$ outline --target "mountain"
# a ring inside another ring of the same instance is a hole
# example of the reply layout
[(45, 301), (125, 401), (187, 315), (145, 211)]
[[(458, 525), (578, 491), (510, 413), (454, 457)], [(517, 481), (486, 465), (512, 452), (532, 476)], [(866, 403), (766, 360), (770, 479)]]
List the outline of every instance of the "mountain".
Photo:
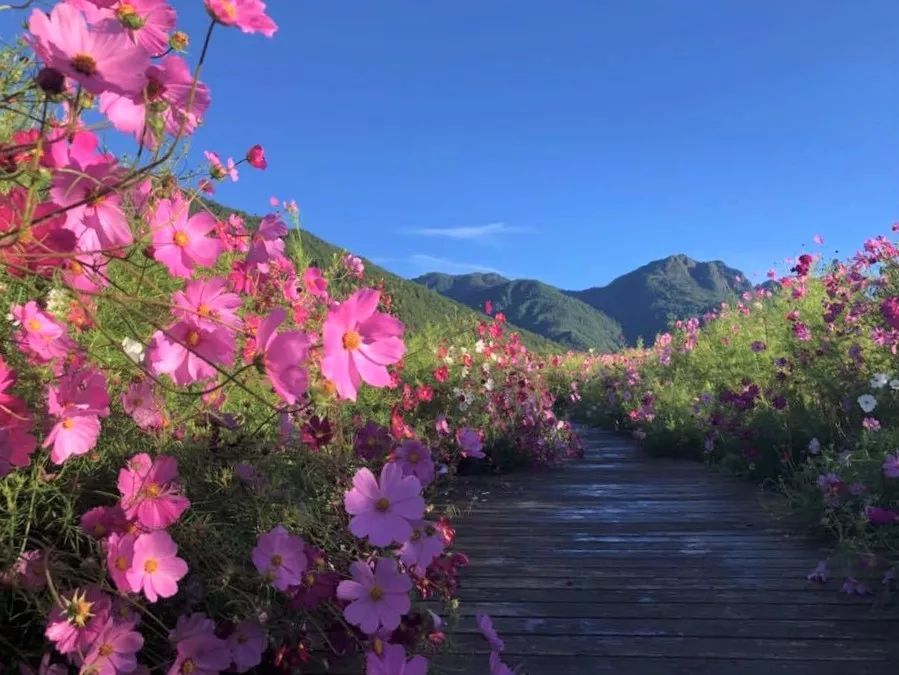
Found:
[(565, 292), (620, 322), (627, 340), (631, 345), (641, 338), (647, 343), (652, 343), (655, 335), (665, 330), (670, 320), (700, 315), (724, 301), (731, 301), (740, 294), (753, 288), (740, 271), (725, 265), (722, 261), (698, 262), (685, 255), (679, 254), (649, 263), (616, 279), (606, 286)]
[(564, 291), (537, 281), (508, 279), (498, 274), (473, 274), (455, 275), (432, 273), (418, 277), (414, 281), (472, 308), (482, 308), (486, 300), (491, 300), (497, 311), (503, 311), (511, 323), (571, 347), (612, 351), (626, 344), (634, 345), (640, 338), (651, 344), (656, 335), (665, 330), (671, 320), (700, 315), (724, 301), (730, 301), (752, 287), (741, 272), (719, 261), (699, 262), (679, 253), (650, 263), (616, 279), (606, 286), (577, 291)]
[(621, 326), (607, 316), (577, 299), (566, 295), (556, 288), (535, 280), (509, 280), (497, 274), (475, 274), (455, 275), (431, 273), (417, 278), (414, 281), (472, 308), (481, 309), (487, 300), (491, 301), (495, 310), (504, 313), (510, 324), (536, 333), (556, 342), (577, 349), (595, 348), (601, 351), (614, 351), (625, 345)]
[[(411, 334), (422, 331), (427, 327), (436, 325), (457, 327), (467, 322), (486, 318), (483, 314), (412, 281), (402, 278), (364, 258), (366, 273), (366, 284), (377, 285), (381, 282), (393, 298), (393, 309)], [(336, 257), (345, 254), (344, 250), (305, 230), (291, 229), (287, 239), (287, 252), (306, 264), (327, 267)], [(542, 352), (562, 352), (562, 346), (543, 336), (521, 329), (522, 340), (530, 349)], [(221, 219), (233, 213), (242, 217), (251, 230), (261, 221), (259, 217), (207, 200), (201, 205)]]

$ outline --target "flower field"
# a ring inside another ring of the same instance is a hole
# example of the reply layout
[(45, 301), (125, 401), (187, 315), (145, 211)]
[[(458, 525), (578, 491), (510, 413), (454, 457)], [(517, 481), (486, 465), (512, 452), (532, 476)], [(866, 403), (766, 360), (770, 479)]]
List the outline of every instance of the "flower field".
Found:
[[(205, 201), (216, 185), (268, 167), (263, 147), (254, 146), (237, 162), (207, 150), (204, 165), (184, 168), (184, 148), (212, 102), (201, 72), (218, 32), (238, 30), (271, 38), (278, 29), (260, 0), (206, 0), (209, 28), (200, 41), (176, 30), (177, 13), (165, 0), (70, 0), (24, 13), (26, 29), (19, 47), (0, 53), (0, 287), (0, 430), (0, 667), (28, 673), (138, 673), (298, 672), (342, 655), (360, 655), (372, 675), (422, 674), (445, 639), (445, 617), (421, 608), (421, 601), (444, 600), (451, 609), (466, 555), (454, 549), (454, 523), (433, 504), (463, 462), (490, 471), (507, 466), (551, 464), (580, 451), (569, 425), (556, 417), (549, 374), (561, 361), (533, 355), (501, 317), (408, 333), (393, 311), (389, 291), (367, 284), (364, 262), (350, 253), (311, 267), (295, 234), (296, 204), (274, 202), (272, 212), (253, 223)], [(479, 621), (493, 651), (484, 672), (509, 673), (488, 616)], [(106, 145), (113, 139), (128, 152), (112, 153)]]
[(828, 263), (810, 252), (799, 256), (786, 277), (769, 272), (770, 282), (700, 318), (675, 322), (671, 331), (658, 336), (651, 348), (629, 350), (616, 354), (569, 357), (557, 385), (570, 387), (568, 405), (573, 414), (600, 425), (630, 430), (652, 450), (705, 458), (706, 462), (754, 479), (786, 497), (789, 507), (807, 528), (828, 535), (835, 553), (810, 573), (809, 578), (825, 583), (832, 575), (844, 593), (885, 597), (895, 590), (896, 567), (899, 562), (899, 372), (895, 366), (899, 340), (899, 250), (889, 238), (882, 236), (867, 240), (859, 252), (846, 261)]

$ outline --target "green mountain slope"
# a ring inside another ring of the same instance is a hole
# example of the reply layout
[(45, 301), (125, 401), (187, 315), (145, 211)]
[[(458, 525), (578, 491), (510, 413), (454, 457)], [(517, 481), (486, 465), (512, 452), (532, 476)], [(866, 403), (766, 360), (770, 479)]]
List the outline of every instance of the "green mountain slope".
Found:
[(621, 326), (604, 314), (542, 282), (530, 280), (509, 280), (497, 274), (480, 274), (452, 275), (432, 273), (414, 279), (418, 283), (437, 291), (472, 308), (483, 309), (485, 301), (490, 300), (495, 310), (503, 312), (510, 323), (576, 349), (594, 348), (600, 351), (613, 351), (625, 345)]
[[(486, 318), (483, 314), (412, 281), (402, 278), (364, 258), (367, 283), (373, 285), (383, 281), (385, 287), (393, 298), (393, 309), (405, 324), (409, 332), (418, 332), (429, 326), (437, 325), (457, 328), (472, 320)], [(336, 257), (345, 254), (344, 250), (305, 230), (292, 229), (288, 235), (287, 246), (288, 252), (302, 251), (303, 258), (309, 264), (325, 267)], [(521, 329), (522, 341), (531, 349), (542, 352), (562, 352), (562, 346), (542, 336)], [(248, 227), (252, 228), (260, 221), (259, 217), (209, 201), (204, 204), (212, 213), (221, 218), (235, 212), (245, 219)]]
[(742, 293), (753, 288), (741, 272), (719, 261), (699, 262), (680, 254), (652, 262), (616, 279), (606, 286), (577, 291), (565, 291), (569, 295), (579, 299), (616, 320), (621, 324), (628, 342), (632, 344), (642, 337), (646, 343), (651, 343), (656, 335), (665, 330), (670, 320), (700, 315), (725, 301), (732, 302)]

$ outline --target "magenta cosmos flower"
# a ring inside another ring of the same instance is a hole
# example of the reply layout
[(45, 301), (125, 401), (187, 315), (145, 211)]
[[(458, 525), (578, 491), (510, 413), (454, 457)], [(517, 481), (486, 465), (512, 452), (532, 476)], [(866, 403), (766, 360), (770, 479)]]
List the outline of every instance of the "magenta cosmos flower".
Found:
[(181, 487), (178, 481), (178, 467), (177, 460), (170, 456), (162, 455), (153, 460), (145, 453), (140, 453), (129, 460), (128, 465), (120, 470), (117, 483), (121, 496), (120, 504), (128, 519), (136, 519), (142, 527), (152, 530), (162, 529), (174, 524), (190, 505), (190, 501), (181, 494)]
[(194, 322), (181, 321), (168, 328), (165, 332), (157, 331), (153, 336), (149, 345), (148, 354), (150, 369), (155, 375), (168, 374), (177, 385), (184, 386), (213, 377), (217, 374), (216, 365), (227, 367), (233, 362), (236, 347), (234, 333), (224, 327), (213, 330), (204, 329)]
[(266, 37), (271, 38), (277, 30), (278, 26), (265, 12), (267, 6), (260, 0), (204, 0), (207, 10), (216, 21), (227, 26), (235, 26), (245, 33), (261, 33)]
[(224, 326), (235, 330), (241, 327), (242, 321), (236, 312), (241, 306), (240, 296), (228, 290), (227, 280), (219, 277), (192, 281), (187, 283), (183, 291), (175, 292), (172, 297), (174, 305), (173, 312), (176, 317), (196, 323), (199, 327), (211, 330)]
[[(111, 93), (101, 94), (99, 106), (100, 110), (120, 132), (131, 134), (149, 148), (156, 149), (163, 131), (174, 137), (193, 134), (211, 103), (209, 88), (201, 82), (194, 83), (194, 78), (186, 62), (180, 56), (170, 55), (161, 60), (158, 64), (152, 64), (146, 69), (147, 87), (136, 96), (127, 96)], [(156, 111), (161, 110), (161, 127), (154, 130), (153, 125), (147, 124), (149, 109)]]
[(444, 551), (445, 545), (443, 538), (439, 535), (434, 524), (426, 521), (420, 521), (414, 524), (412, 534), (399, 551), (398, 556), (405, 565), (419, 575), (423, 575), (434, 559)]
[(221, 243), (208, 235), (216, 229), (216, 220), (210, 213), (201, 212), (189, 217), (189, 204), (179, 195), (175, 200), (163, 199), (157, 204), (152, 221), (154, 258), (167, 267), (172, 275), (187, 279), (192, 276), (194, 267), (214, 265), (221, 251)]
[(285, 244), (284, 238), (288, 233), (288, 228), (281, 218), (276, 215), (270, 214), (264, 217), (253, 234), (247, 252), (246, 261), (248, 265), (255, 266), (259, 272), (268, 273), (270, 261), (280, 260), (284, 259)]
[(422, 488), (434, 481), (435, 469), (431, 454), (431, 450), (418, 441), (409, 439), (402, 442), (393, 454), (396, 462), (402, 467), (404, 475), (413, 475), (420, 480)]
[(45, 363), (54, 359), (65, 357), (76, 345), (68, 336), (65, 328), (54, 319), (39, 308), (36, 302), (32, 300), (24, 305), (12, 305), (11, 310), (12, 317), (19, 323), (20, 327), (17, 338), (20, 347), (24, 349), (39, 362)]
[(423, 656), (415, 656), (407, 662), (405, 649), (402, 645), (392, 644), (384, 644), (381, 655), (369, 651), (366, 655), (366, 675), (426, 675), (428, 667), (428, 662)]
[(260, 324), (256, 333), (256, 352), (262, 360), (265, 371), (276, 393), (292, 406), (306, 393), (308, 386), (308, 378), (306, 370), (302, 365), (308, 357), (309, 340), (305, 333), (298, 331), (288, 331), (277, 334), (277, 329), (287, 316), (284, 308), (276, 308)]
[(100, 431), (100, 417), (108, 416), (110, 412), (106, 379), (100, 371), (94, 368), (87, 368), (67, 373), (58, 380), (56, 384), (48, 387), (48, 412), (56, 417), (57, 421), (51, 429), (42, 446), (51, 448), (51, 460), (57, 464), (61, 464), (71, 457), (85, 454), (95, 447)]
[(97, 637), (92, 647), (85, 657), (81, 673), (96, 675), (114, 675), (133, 672), (137, 665), (136, 654), (143, 646), (144, 640), (142, 635), (134, 630), (134, 626), (131, 622), (119, 623), (110, 618), (102, 631)]
[(135, 540), (135, 536), (131, 534), (125, 534), (111, 533), (105, 542), (106, 551), (107, 571), (109, 576), (119, 591), (124, 594), (130, 593), (132, 589), (126, 573), (131, 569), (133, 561), (133, 548)]
[[(98, 13), (100, 18), (117, 22), (132, 41), (153, 56), (160, 55), (168, 50), (169, 33), (175, 29), (177, 17), (175, 10), (168, 4), (167, 0), (116, 0), (110, 3), (104, 2), (110, 9)], [(100, 27), (115, 31), (115, 24), (106, 23)]]
[(392, 632), (399, 624), (402, 616), (410, 610), (411, 604), (409, 596), (411, 581), (406, 575), (399, 571), (395, 560), (387, 558), (376, 558), (374, 572), (369, 564), (361, 561), (354, 562), (349, 566), (353, 580), (344, 580), (338, 585), (337, 594), (339, 599), (350, 601), (343, 613), (348, 622), (359, 627), (366, 634), (372, 635), (382, 630)]
[(358, 389), (362, 381), (376, 387), (384, 387), (391, 384), (391, 379), (386, 367), (399, 361), (403, 356), (405, 348), (402, 338), (404, 326), (398, 319), (381, 312), (376, 311), (380, 297), (379, 293), (371, 289), (360, 289), (344, 302), (330, 308), (323, 329), (324, 356), (321, 367), (323, 375), (333, 383), (341, 397), (355, 401)]
[(392, 462), (382, 468), (379, 482), (367, 467), (359, 469), (353, 479), (353, 488), (345, 493), (345, 508), (352, 517), (349, 526), (350, 531), (359, 538), (368, 538), (369, 543), (375, 546), (387, 546), (394, 542), (401, 543), (407, 541), (412, 533), (412, 523), (422, 518), (425, 506), (424, 499), (420, 496), (421, 484), (415, 476), (403, 476), (402, 468)]
[(480, 435), (477, 431), (467, 427), (458, 430), (456, 434), (456, 438), (462, 450), (463, 457), (469, 457), (477, 459), (481, 459), (485, 457), (483, 450), (483, 445)]
[(168, 533), (163, 530), (139, 535), (134, 543), (132, 565), (126, 576), (133, 592), (143, 592), (149, 602), (154, 603), (161, 597), (166, 598), (174, 596), (178, 590), (177, 582), (188, 573), (188, 564), (177, 556), (177, 546)]
[(16, 381), (16, 372), (7, 366), (6, 362), (0, 356), (0, 479), (16, 467), (24, 467), (29, 465), (31, 456), (37, 445), (36, 439), (30, 432), (33, 422), (33, 416), (27, 410), (23, 400), (9, 393)]
[(277, 590), (286, 591), (289, 587), (299, 584), (303, 574), (306, 570), (308, 562), (305, 552), (305, 543), (303, 539), (295, 535), (290, 534), (283, 526), (278, 525), (269, 532), (259, 536), (256, 547), (252, 551), (251, 558), (256, 568)]
[(123, 30), (91, 30), (82, 12), (69, 4), (61, 2), (56, 4), (49, 15), (37, 9), (32, 12), (29, 22), (30, 41), (36, 53), (46, 66), (54, 69), (75, 81), (90, 93), (97, 95), (107, 91), (128, 95), (137, 95), (143, 90), (146, 83), (145, 71), (150, 57), (144, 49), (133, 44)]

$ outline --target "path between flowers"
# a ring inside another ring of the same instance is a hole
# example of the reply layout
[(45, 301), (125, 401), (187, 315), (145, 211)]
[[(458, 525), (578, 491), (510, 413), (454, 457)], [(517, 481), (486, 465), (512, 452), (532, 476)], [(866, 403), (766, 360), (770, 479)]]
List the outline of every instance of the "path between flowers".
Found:
[(488, 646), (477, 631), (474, 614), (488, 612), (506, 646), (504, 661), (534, 675), (614, 673), (620, 675), (714, 674), (719, 675), (883, 675), (894, 673), (899, 651), (899, 608), (876, 609), (867, 598), (850, 598), (835, 591), (841, 582), (832, 579), (823, 589), (805, 579), (821, 555), (814, 544), (792, 535), (764, 512), (752, 485), (714, 473), (697, 463), (647, 457), (633, 442), (606, 432), (585, 429), (586, 459), (551, 472), (463, 479), (459, 504), (469, 500), (472, 508), (458, 523), (457, 549), (471, 555), (472, 565), (463, 573), (461, 619), (449, 654), (439, 659), (434, 672), (487, 674)]

